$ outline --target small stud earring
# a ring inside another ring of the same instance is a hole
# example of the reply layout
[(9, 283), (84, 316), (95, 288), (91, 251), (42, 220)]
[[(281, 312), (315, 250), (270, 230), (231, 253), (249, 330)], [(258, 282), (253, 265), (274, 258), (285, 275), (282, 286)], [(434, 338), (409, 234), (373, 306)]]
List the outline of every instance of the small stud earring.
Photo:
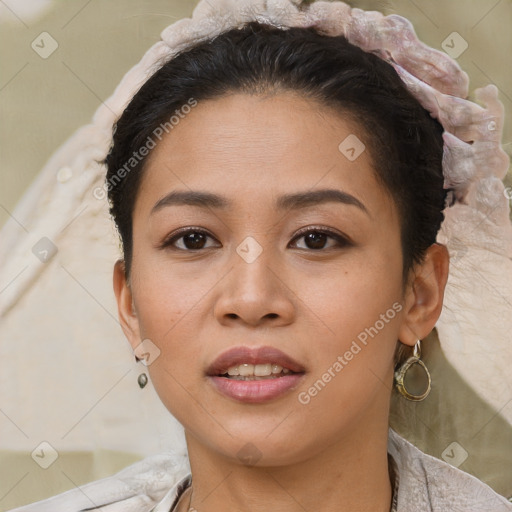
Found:
[[(146, 374), (147, 373), (141, 373), (138, 377), (137, 381), (140, 388), (142, 389), (146, 386), (148, 382), (148, 378)], [(135, 355), (135, 359), (137, 363), (141, 361), (142, 360)]]
[(148, 381), (148, 378), (146, 374), (145, 373), (141, 373), (138, 377), (138, 382), (139, 386), (141, 389), (145, 387)]

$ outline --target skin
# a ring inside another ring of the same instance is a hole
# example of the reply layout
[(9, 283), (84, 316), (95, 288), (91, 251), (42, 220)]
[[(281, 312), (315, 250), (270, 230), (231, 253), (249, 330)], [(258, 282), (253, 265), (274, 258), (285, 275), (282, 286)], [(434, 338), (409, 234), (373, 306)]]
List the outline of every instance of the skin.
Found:
[[(193, 478), (192, 505), (197, 511), (267, 511), (271, 499), (273, 511), (390, 511), (391, 493), (387, 456), (388, 414), (393, 378), (393, 356), (397, 340), (412, 346), (431, 331), (440, 315), (448, 270), (448, 253), (444, 245), (434, 244), (428, 249), (424, 263), (414, 268), (403, 294), (399, 217), (392, 198), (375, 179), (369, 150), (350, 162), (337, 147), (351, 133), (364, 142), (363, 131), (337, 112), (291, 92), (280, 92), (271, 96), (236, 94), (200, 103), (151, 151), (133, 212), (133, 258), (130, 282), (126, 281), (122, 260), (115, 263), (113, 278), (121, 326), (134, 351), (147, 338), (159, 348), (161, 354), (147, 367), (153, 384), (164, 405), (184, 426)], [(237, 345), (277, 347), (301, 363), (307, 369), (297, 389), (264, 404), (241, 403), (218, 393), (205, 375), (206, 368), (222, 351)], [(376, 322), (396, 301), (403, 307), (333, 379), (305, 405), (298, 400), (299, 393), (309, 389), (351, 345), (359, 333)], [(327, 188), (342, 190), (358, 198), (369, 214), (352, 205), (330, 202), (288, 211), (277, 211), (274, 204), (279, 195)], [(233, 203), (227, 210), (175, 204), (150, 214), (157, 201), (173, 190), (201, 190), (223, 195)], [(187, 225), (209, 232), (202, 249), (191, 251), (182, 237), (175, 241), (175, 250), (157, 248), (168, 235)], [(350, 240), (347, 246), (327, 237), (323, 248), (310, 248), (305, 237), (295, 238), (298, 229), (329, 228)], [(248, 235), (257, 240), (263, 251), (250, 265), (235, 250)], [(250, 442), (257, 462), (246, 465), (236, 453)]]

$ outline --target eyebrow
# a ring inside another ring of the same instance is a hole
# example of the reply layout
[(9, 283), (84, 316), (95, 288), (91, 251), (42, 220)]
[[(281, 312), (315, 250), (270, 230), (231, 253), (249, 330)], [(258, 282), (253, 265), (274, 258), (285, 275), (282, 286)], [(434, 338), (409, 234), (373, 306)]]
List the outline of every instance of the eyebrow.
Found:
[[(295, 210), (325, 203), (334, 202), (355, 206), (370, 216), (369, 212), (363, 203), (358, 199), (349, 193), (335, 189), (317, 189), (319, 190), (308, 191), (283, 195), (278, 198), (276, 202), (276, 207), (280, 210)], [(174, 191), (161, 198), (153, 207), (150, 216), (165, 207), (174, 206), (195, 206), (203, 208), (220, 209), (227, 209), (232, 206), (232, 202), (224, 197), (213, 193), (200, 191)]]

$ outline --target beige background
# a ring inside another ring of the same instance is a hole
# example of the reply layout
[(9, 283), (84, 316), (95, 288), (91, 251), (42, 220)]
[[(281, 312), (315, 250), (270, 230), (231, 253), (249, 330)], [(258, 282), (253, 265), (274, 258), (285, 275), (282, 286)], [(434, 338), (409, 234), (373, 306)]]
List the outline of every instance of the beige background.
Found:
[[(28, 0), (3, 0), (0, 4), (0, 67), (0, 138), (2, 161), (0, 172), (0, 227), (4, 224), (21, 196), (52, 153), (79, 127), (89, 122), (100, 102), (110, 96), (123, 75), (138, 62), (144, 53), (159, 37), (160, 31), (174, 21), (190, 14), (197, 1), (159, 0), (87, 0), (60, 2)], [(511, 64), (512, 44), (512, 0), (458, 0), (444, 1), (396, 0), (388, 2), (351, 2), (355, 7), (376, 8), (386, 13), (397, 12), (412, 21), (420, 38), (431, 46), (439, 49), (448, 35), (456, 31), (468, 42), (468, 48), (457, 60), (470, 76), (470, 91), (492, 82), (497, 86), (507, 114), (504, 136), (504, 149), (512, 156), (512, 68)], [(25, 454), (0, 452), (0, 510), (5, 510), (55, 494), (94, 479), (109, 475), (141, 457), (136, 454), (104, 450), (93, 457), (88, 452), (62, 453), (58, 462), (49, 469), (35, 473), (33, 460)], [(30, 45), (42, 32), (47, 32), (58, 42), (58, 49), (49, 57), (43, 60)], [(510, 171), (505, 184), (512, 186)], [(0, 343), (8, 342), (0, 336)]]

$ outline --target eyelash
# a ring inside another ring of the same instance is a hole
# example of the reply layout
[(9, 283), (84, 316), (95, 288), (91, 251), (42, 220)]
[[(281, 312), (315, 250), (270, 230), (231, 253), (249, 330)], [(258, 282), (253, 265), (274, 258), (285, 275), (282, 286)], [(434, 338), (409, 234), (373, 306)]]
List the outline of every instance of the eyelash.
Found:
[[(184, 249), (173, 247), (172, 244), (190, 233), (194, 233), (203, 234), (211, 238), (215, 238), (202, 228), (187, 227), (189, 228), (183, 228), (167, 237), (159, 247), (159, 249), (166, 249), (185, 252), (198, 252), (206, 249)], [(316, 233), (324, 234), (333, 239), (338, 243), (338, 247), (345, 247), (351, 245), (351, 242), (345, 237), (334, 231), (327, 228), (313, 226), (309, 226), (306, 228), (301, 228), (292, 241), (299, 239), (311, 232)], [(336, 247), (326, 247), (328, 248), (314, 249), (299, 249), (317, 252), (325, 251)]]

